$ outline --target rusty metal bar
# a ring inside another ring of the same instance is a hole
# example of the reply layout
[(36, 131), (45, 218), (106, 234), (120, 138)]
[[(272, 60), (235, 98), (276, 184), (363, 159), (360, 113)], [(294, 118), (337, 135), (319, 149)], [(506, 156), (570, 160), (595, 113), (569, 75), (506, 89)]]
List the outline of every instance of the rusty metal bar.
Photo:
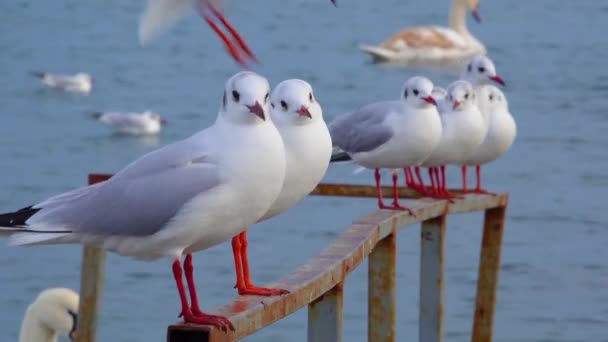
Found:
[[(106, 255), (104, 250), (100, 248), (91, 246), (83, 246), (81, 273), (80, 290), (80, 298), (78, 318), (78, 331), (77, 342), (95, 342), (98, 322), (98, 315), (101, 305), (101, 299), (103, 291), (105, 271)], [(95, 175), (89, 175), (88, 180), (88, 184), (94, 184), (104, 180), (105, 177), (99, 177)]]
[(393, 227), (394, 233), (389, 235), (377, 243), (376, 246), (370, 254), (368, 261), (368, 341), (381, 341), (390, 342), (395, 341), (396, 337), (396, 229), (397, 231), (396, 222), (393, 222)]
[(421, 232), (420, 267), (420, 290), (419, 325), (419, 341), (424, 342), (442, 342), (444, 339), (444, 301), (445, 239), (446, 215), (427, 220), (422, 223)]
[(492, 342), (492, 336), (493, 322), (495, 310), (502, 241), (506, 211), (506, 205), (500, 207), (488, 209), (485, 212), (482, 242), (481, 247), (476, 299), (476, 305), (474, 317), (472, 339), (473, 342)]
[(337, 285), (320, 297), (313, 301), (308, 306), (308, 317), (307, 342), (328, 341), (342, 342), (342, 336), (343, 300), (343, 283), (338, 283)]

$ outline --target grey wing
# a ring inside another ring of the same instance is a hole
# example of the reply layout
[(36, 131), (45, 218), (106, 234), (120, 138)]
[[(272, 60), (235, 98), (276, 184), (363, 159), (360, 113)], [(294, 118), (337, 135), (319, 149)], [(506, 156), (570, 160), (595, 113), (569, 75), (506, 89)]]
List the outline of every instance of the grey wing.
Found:
[[(217, 165), (209, 161), (201, 149), (193, 150), (196, 144), (187, 139), (147, 154), (120, 171), (108, 181), (82, 189), (75, 190), (71, 195), (58, 195), (34, 207), (43, 208), (25, 222), (29, 227), (50, 230), (60, 228), (80, 233), (140, 236), (153, 234), (160, 230), (180, 210), (183, 205), (196, 196), (219, 185), (221, 180)], [(51, 205), (45, 208), (41, 205), (46, 203)]]
[(391, 102), (385, 102), (366, 106), (354, 112), (339, 117), (329, 124), (330, 132), (333, 144), (348, 153), (367, 152), (373, 150), (387, 142), (393, 136), (394, 132), (393, 128), (385, 122), (387, 118), (393, 111)]
[(43, 208), (26, 222), (29, 227), (60, 227), (74, 232), (91, 234), (141, 236), (154, 234), (164, 227), (186, 203), (196, 196), (219, 185), (220, 179), (216, 165), (205, 163), (194, 163), (189, 165), (166, 170), (162, 172), (131, 179), (122, 178), (109, 180), (83, 196), (78, 196), (59, 205), (54, 205), (47, 208)]

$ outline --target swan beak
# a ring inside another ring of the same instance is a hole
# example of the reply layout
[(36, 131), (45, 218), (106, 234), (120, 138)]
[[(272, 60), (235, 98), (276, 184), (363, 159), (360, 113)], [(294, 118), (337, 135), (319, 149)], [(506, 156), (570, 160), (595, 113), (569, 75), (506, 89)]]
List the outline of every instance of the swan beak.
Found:
[(480, 23), (481, 22), (481, 18), (479, 9), (479, 5), (477, 5), (471, 12), (472, 15), (476, 22)]

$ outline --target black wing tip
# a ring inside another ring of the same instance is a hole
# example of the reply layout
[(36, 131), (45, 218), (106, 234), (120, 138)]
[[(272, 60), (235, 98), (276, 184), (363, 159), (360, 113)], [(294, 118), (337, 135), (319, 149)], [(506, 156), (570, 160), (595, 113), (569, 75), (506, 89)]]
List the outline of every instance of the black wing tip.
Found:
[(0, 214), (0, 226), (4, 227), (15, 228), (22, 228), (27, 227), (26, 221), (32, 216), (38, 212), (42, 208), (34, 208), (31, 206), (29, 206), (10, 213)]
[(348, 153), (344, 152), (340, 152), (332, 154), (330, 161), (330, 162), (334, 162), (351, 161), (352, 159)]
[(46, 76), (46, 73), (38, 71), (32, 71), (31, 74), (32, 75), (35, 77), (42, 79), (43, 78)]

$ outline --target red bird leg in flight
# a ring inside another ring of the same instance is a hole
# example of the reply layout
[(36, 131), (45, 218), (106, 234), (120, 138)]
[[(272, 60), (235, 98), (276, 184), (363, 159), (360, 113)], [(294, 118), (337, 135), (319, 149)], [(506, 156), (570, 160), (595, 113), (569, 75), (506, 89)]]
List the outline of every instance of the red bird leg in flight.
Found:
[(250, 273), (247, 251), (248, 241), (247, 242), (246, 230), (232, 238), (232, 244), (237, 280), (235, 287), (240, 295), (254, 295), (267, 296), (288, 294), (290, 292), (284, 289), (264, 288), (253, 285)]

